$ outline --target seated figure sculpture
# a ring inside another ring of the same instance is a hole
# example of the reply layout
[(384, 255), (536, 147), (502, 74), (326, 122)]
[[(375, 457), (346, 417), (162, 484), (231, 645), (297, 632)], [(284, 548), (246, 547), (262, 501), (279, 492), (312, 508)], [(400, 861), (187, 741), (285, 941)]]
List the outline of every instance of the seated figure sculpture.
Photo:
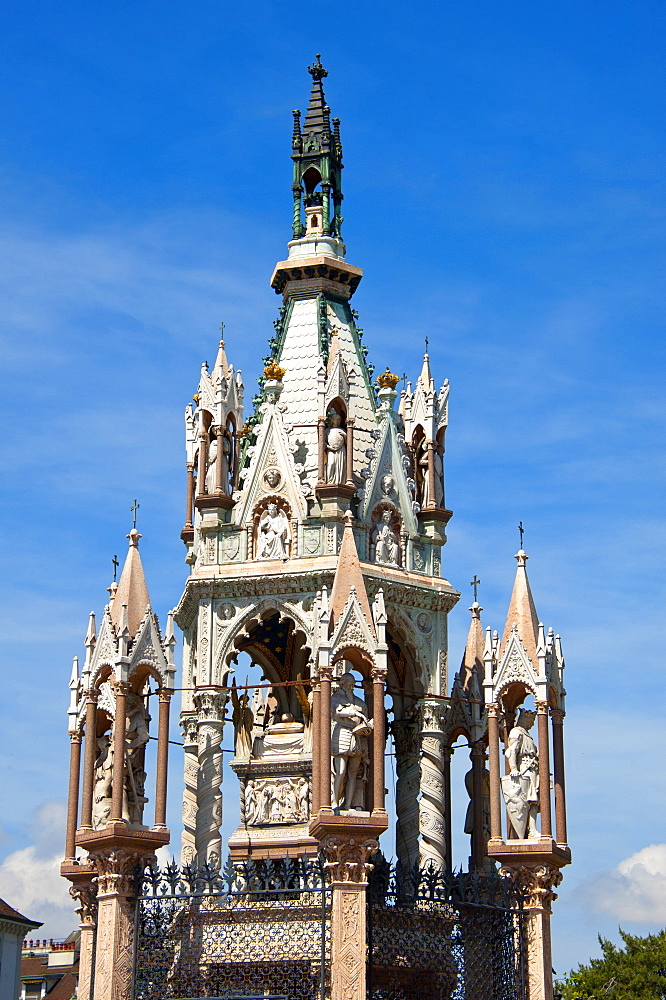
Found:
[(331, 700), (332, 806), (337, 810), (363, 809), (364, 788), (363, 765), (368, 758), (367, 737), (372, 729), (372, 721), (368, 717), (368, 707), (363, 700), (354, 695), (354, 676), (346, 671), (338, 680), (338, 686)]

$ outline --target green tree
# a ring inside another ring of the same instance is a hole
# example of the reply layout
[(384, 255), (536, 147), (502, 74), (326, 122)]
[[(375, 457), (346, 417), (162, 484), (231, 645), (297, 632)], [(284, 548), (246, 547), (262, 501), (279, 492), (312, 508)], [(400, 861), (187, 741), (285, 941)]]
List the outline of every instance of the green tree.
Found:
[(591, 960), (588, 965), (579, 965), (578, 970), (570, 972), (555, 988), (562, 1000), (633, 1000), (666, 1000), (666, 929), (655, 935), (640, 937), (628, 934), (619, 929), (625, 947), (619, 947), (599, 936), (603, 957)]

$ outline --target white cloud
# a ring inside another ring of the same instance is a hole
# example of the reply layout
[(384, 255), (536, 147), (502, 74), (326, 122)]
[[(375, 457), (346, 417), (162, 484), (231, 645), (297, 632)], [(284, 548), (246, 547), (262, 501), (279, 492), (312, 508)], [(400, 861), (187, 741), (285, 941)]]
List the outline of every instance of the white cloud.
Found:
[(622, 921), (632, 921), (654, 925), (666, 925), (666, 843), (649, 845), (619, 863), (615, 869), (598, 877), (587, 890), (588, 900), (594, 909), (611, 915)]

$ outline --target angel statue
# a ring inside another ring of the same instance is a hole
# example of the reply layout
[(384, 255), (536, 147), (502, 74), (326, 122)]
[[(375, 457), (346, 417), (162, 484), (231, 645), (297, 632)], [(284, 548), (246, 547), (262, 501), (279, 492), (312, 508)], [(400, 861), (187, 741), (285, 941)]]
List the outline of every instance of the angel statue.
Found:
[(249, 694), (246, 688), (239, 698), (235, 682), (231, 690), (231, 696), (233, 708), (232, 720), (235, 734), (235, 754), (238, 759), (249, 759), (252, 751), (252, 738), (254, 723), (254, 716), (249, 704)]
[(291, 537), (289, 522), (284, 511), (279, 509), (276, 503), (269, 503), (266, 511), (260, 521), (257, 540), (257, 559), (278, 559), (283, 560), (288, 558), (288, 548)]

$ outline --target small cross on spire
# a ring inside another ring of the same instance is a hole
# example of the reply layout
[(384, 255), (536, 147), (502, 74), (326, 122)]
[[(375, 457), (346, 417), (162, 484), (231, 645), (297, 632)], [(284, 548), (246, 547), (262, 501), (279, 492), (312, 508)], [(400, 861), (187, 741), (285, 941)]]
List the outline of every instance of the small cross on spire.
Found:
[(474, 577), (470, 584), (473, 588), (474, 596), (474, 601), (477, 602), (477, 596), (478, 598), (477, 590), (478, 586), (481, 582), (474, 573)]
[(523, 526), (522, 519), (519, 524), (518, 528), (520, 535), (520, 545), (521, 551), (523, 548), (523, 542), (524, 530), (525, 530)]
[(403, 373), (402, 380), (401, 378), (403, 385), (403, 391), (406, 391), (407, 375), (407, 373)]
[(117, 556), (118, 555), (114, 555), (112, 560), (113, 570), (113, 581), (116, 582), (117, 576), (117, 570), (119, 566), (119, 562)]
[(133, 515), (133, 529), (136, 529), (137, 516), (137, 512), (140, 507), (140, 503), (139, 505), (135, 497), (133, 505), (130, 509)]
[(224, 339), (224, 333), (225, 325), (224, 321), (221, 321), (219, 329), (220, 329), (221, 339)]

